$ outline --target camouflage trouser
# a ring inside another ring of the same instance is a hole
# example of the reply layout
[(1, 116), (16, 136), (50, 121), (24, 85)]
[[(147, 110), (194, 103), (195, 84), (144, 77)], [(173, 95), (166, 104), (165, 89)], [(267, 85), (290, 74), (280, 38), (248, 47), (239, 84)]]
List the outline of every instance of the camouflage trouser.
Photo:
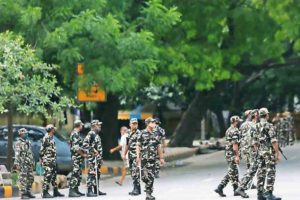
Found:
[(43, 191), (48, 191), (51, 183), (54, 188), (58, 187), (57, 186), (56, 179), (57, 174), (57, 170), (56, 163), (43, 163), (44, 170), (45, 170), (44, 176), (43, 187), (42, 185)]
[(26, 191), (30, 191), (32, 186), (32, 184), (34, 181), (33, 168), (30, 166), (19, 166), (21, 167), (19, 176), (20, 190), (22, 193)]
[(129, 159), (129, 166), (132, 179), (134, 184), (139, 186), (140, 184), (140, 175), (139, 166), (138, 166), (135, 158), (131, 159)]
[(159, 157), (156, 157), (155, 164), (155, 175), (158, 176), (159, 175), (160, 167), (160, 161)]
[(228, 171), (227, 173), (221, 182), (220, 186), (221, 184), (224, 188), (228, 183), (229, 181), (231, 181), (232, 185), (233, 186), (238, 186), (239, 178), (239, 174), (237, 165), (234, 160), (235, 159), (229, 159), (231, 160), (227, 160), (228, 164)]
[(81, 183), (82, 175), (81, 167), (83, 162), (83, 160), (81, 156), (72, 156), (73, 165), (73, 169), (70, 180), (70, 188), (74, 189), (75, 188), (79, 187), (80, 183)]
[(89, 168), (87, 180), (87, 185), (88, 187), (97, 186), (96, 177), (96, 172), (97, 174), (98, 181), (99, 181), (101, 174), (101, 170), (100, 172), (101, 166), (101, 159), (97, 159), (97, 165), (96, 167), (95, 157), (90, 155), (88, 155), (88, 166)]
[(246, 173), (243, 177), (240, 184), (240, 187), (245, 190), (249, 189), (250, 186), (251, 188), (251, 184), (249, 183), (252, 183), (254, 177), (258, 169), (258, 163), (256, 159), (256, 156), (255, 159), (251, 159), (250, 167), (248, 168)]
[(141, 166), (142, 180), (145, 184), (145, 192), (151, 194), (152, 194), (153, 190), (154, 179), (155, 167), (155, 160), (146, 160), (146, 159), (141, 161)]
[(266, 153), (259, 155), (257, 159), (259, 170), (258, 168), (257, 179), (257, 187), (258, 193), (264, 192), (264, 188), (265, 180), (267, 179), (266, 184), (267, 182), (266, 188), (266, 192), (271, 191), (271, 193), (274, 189), (275, 178), (276, 172), (276, 168), (275, 155), (270, 153)]

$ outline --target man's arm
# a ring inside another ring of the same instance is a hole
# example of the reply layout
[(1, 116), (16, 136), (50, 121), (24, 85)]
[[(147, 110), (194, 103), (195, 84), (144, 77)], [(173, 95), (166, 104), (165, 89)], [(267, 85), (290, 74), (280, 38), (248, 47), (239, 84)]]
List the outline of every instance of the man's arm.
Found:
[(163, 151), (161, 143), (158, 147), (158, 149), (157, 149), (160, 161), (160, 162), (162, 165), (166, 163), (165, 162), (163, 155)]

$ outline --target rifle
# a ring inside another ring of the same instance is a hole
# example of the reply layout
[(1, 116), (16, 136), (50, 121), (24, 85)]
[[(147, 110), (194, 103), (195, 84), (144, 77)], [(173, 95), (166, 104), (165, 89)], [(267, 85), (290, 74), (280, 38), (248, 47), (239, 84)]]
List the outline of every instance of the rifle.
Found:
[(284, 154), (281, 148), (282, 147), (279, 147), (279, 151), (285, 159), (286, 161), (287, 159), (287, 158)]

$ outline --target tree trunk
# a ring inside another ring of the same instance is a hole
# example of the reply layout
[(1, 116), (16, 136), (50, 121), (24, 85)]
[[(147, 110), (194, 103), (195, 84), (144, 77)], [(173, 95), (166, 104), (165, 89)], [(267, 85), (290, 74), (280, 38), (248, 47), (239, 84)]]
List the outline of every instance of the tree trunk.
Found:
[(220, 138), (225, 136), (226, 128), (225, 121), (224, 123), (224, 118), (222, 112), (222, 110), (216, 110), (215, 112), (217, 116), (218, 121), (220, 128), (220, 132), (219, 136)]
[(11, 169), (13, 165), (13, 112), (12, 107), (13, 106), (9, 105), (9, 109), (7, 117), (8, 131), (8, 138), (7, 155), (7, 161), (6, 165), (8, 170), (11, 171)]
[(118, 123), (118, 112), (120, 105), (119, 99), (118, 96), (114, 95), (108, 94), (107, 98), (107, 102), (97, 104), (97, 109), (95, 112), (95, 119), (98, 119), (103, 122), (102, 127), (101, 136), (103, 148), (103, 155), (105, 159), (120, 159), (120, 154), (118, 153), (110, 154), (109, 150), (114, 147), (118, 145), (118, 138), (120, 138), (119, 128)]
[(200, 131), (201, 124), (201, 120), (206, 110), (205, 101), (206, 100), (201, 98), (201, 96), (199, 92), (197, 92), (197, 93), (182, 117), (181, 120), (177, 126), (173, 135), (170, 141), (169, 146), (174, 147), (191, 147), (197, 131)]

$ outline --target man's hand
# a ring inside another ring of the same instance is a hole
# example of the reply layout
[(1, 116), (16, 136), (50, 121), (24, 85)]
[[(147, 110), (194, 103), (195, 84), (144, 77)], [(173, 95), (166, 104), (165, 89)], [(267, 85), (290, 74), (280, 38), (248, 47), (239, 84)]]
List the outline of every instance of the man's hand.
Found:
[(277, 153), (276, 154), (276, 163), (279, 163), (281, 160), (281, 156), (279, 152)]
[(165, 161), (163, 158), (160, 158), (160, 162), (161, 166), (165, 165), (166, 162)]
[(42, 167), (42, 163), (43, 163), (41, 158), (39, 161), (39, 163)]
[(110, 152), (111, 154), (114, 153), (114, 149), (110, 149)]
[(141, 161), (140, 157), (137, 157), (136, 160), (138, 166), (140, 166), (141, 162)]
[(236, 164), (238, 164), (239, 166), (240, 160), (239, 156), (235, 156), (235, 160)]
[(98, 151), (94, 150), (94, 155), (97, 156), (99, 155)]
[(126, 155), (122, 155), (122, 160), (125, 161), (126, 159)]

